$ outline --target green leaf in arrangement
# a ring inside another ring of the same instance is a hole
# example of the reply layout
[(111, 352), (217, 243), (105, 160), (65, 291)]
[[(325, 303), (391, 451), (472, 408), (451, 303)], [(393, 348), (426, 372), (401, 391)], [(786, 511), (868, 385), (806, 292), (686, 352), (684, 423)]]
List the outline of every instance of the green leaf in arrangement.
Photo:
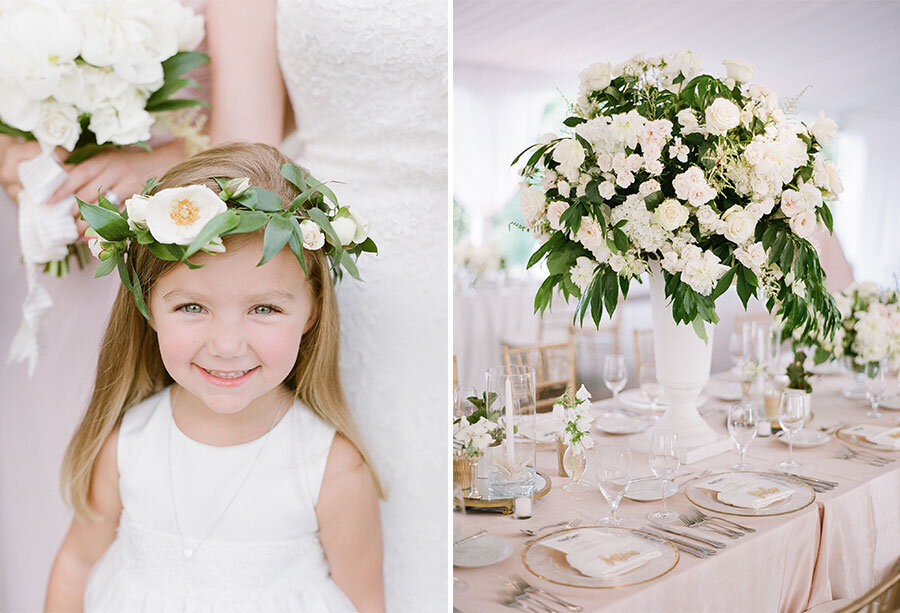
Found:
[(611, 318), (618, 303), (618, 295), (617, 274), (611, 268), (607, 268), (603, 275), (604, 295), (604, 299), (606, 310)]
[(147, 101), (146, 106), (151, 107), (167, 99), (173, 94), (185, 87), (190, 87), (199, 89), (199, 85), (194, 79), (186, 78), (173, 78), (169, 80), (166, 80), (160, 88), (151, 94)]
[(586, 119), (579, 117), (575, 116), (571, 116), (566, 118), (563, 123), (568, 127), (574, 127), (582, 123), (586, 123)]
[(126, 239), (130, 234), (128, 223), (118, 212), (114, 212), (102, 207), (84, 202), (76, 197), (77, 202), (83, 218), (100, 236), (108, 241), (114, 242)]
[(94, 143), (90, 143), (75, 147), (66, 157), (65, 164), (79, 164), (94, 156), (114, 147), (110, 142), (102, 145)]
[(362, 252), (377, 253), (377, 247), (375, 243), (371, 238), (367, 238), (365, 241), (358, 245), (359, 250)]
[(120, 257), (116, 259), (116, 264), (120, 279), (125, 287), (130, 291), (132, 290), (132, 284), (130, 271), (124, 257)]
[(623, 231), (616, 227), (613, 231), (613, 236), (614, 242), (618, 250), (621, 252), (627, 251), (629, 247), (629, 242), (627, 237)]
[(164, 73), (164, 79), (167, 80), (180, 76), (189, 72), (202, 65), (209, 63), (210, 59), (209, 55), (194, 51), (184, 51), (178, 53), (162, 62), (162, 66)]
[(147, 307), (143, 296), (142, 287), (137, 273), (133, 266), (129, 263), (128, 267), (132, 275), (132, 281), (131, 290), (138, 308), (141, 313), (148, 322), (150, 320)]
[(828, 230), (830, 234), (833, 234), (833, 216), (827, 203), (823, 203), (823, 205), (817, 209), (817, 214), (819, 218), (823, 224)]
[(136, 236), (139, 244), (143, 244), (145, 245), (153, 243), (155, 240), (149, 230), (141, 228), (136, 230)]
[(205, 248), (212, 239), (236, 227), (240, 221), (237, 212), (232, 209), (228, 209), (212, 218), (201, 230), (188, 247), (185, 252), (184, 257), (187, 258), (191, 256), (201, 249)]
[(264, 264), (277, 254), (288, 242), (292, 233), (292, 229), (291, 224), (288, 219), (282, 216), (272, 216), (266, 226), (264, 237), (263, 255), (260, 261), (257, 265), (259, 266)]
[(705, 322), (700, 317), (696, 317), (698, 318), (693, 319), (691, 323), (698, 337), (701, 338), (704, 342), (708, 342), (708, 338), (706, 332), (705, 326)]
[(98, 205), (101, 207), (113, 212), (117, 215), (119, 215), (119, 211), (117, 207), (110, 202), (103, 194), (98, 192)]
[(511, 163), (510, 166), (515, 166), (521, 157), (523, 155), (531, 149), (535, 147), (539, 146), (540, 143), (536, 143), (531, 145), (518, 154)]
[(644, 197), (645, 204), (648, 211), (654, 211), (663, 200), (664, 196), (662, 191), (658, 190)]
[(148, 248), (154, 255), (160, 259), (168, 261), (181, 261), (182, 259), (183, 251), (180, 251), (173, 249), (174, 245), (169, 245), (153, 242), (151, 242), (146, 244)]
[(167, 99), (146, 107), (147, 111), (152, 113), (173, 111), (198, 106), (211, 107), (208, 101), (196, 99), (187, 99), (177, 98), (175, 99)]
[(35, 137), (30, 132), (26, 132), (13, 127), (3, 122), (0, 122), (0, 134), (4, 134), (28, 141), (34, 141)]
[(547, 151), (551, 144), (540, 146), (534, 153), (533, 153), (527, 162), (525, 166), (526, 168), (533, 167), (544, 153)]
[(735, 265), (719, 279), (719, 280), (710, 297), (714, 300), (723, 294), (730, 287), (739, 266)]

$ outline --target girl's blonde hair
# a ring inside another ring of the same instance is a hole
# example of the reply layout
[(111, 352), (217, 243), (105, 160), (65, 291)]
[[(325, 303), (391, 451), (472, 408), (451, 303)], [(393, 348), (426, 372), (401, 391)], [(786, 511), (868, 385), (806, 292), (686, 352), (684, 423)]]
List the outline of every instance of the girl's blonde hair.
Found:
[[(62, 469), (62, 492), (78, 517), (91, 517), (90, 488), (93, 471), (101, 448), (126, 410), (174, 382), (162, 364), (156, 333), (138, 310), (129, 289), (120, 286), (100, 351), (94, 388), (87, 411), (67, 448)], [(328, 261), (322, 250), (305, 251), (310, 288), (317, 320), (302, 337), (295, 364), (284, 384), (320, 418), (332, 425), (358, 449), (369, 468), (380, 496), (384, 493), (355, 423), (348, 410), (339, 375), (339, 313)], [(218, 192), (214, 177), (249, 178), (251, 184), (278, 194), (284, 203), (289, 203), (300, 193), (297, 188), (281, 176), (278, 168), (289, 160), (277, 149), (263, 144), (231, 143), (204, 151), (171, 168), (153, 191), (201, 183)], [(140, 244), (134, 253), (134, 262), (147, 302), (157, 280), (172, 268), (183, 264), (159, 259)]]

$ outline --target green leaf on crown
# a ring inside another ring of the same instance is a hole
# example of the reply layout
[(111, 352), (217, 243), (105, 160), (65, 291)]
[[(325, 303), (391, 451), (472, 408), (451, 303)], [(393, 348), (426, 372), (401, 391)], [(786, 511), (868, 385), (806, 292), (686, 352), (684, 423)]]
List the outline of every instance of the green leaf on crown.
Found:
[(312, 220), (319, 225), (325, 234), (329, 242), (335, 248), (334, 258), (336, 262), (340, 262), (343, 250), (341, 242), (333, 228), (326, 214), (321, 210), (317, 208), (310, 208), (307, 212)]
[(252, 191), (256, 194), (257, 202), (255, 208), (256, 210), (270, 212), (279, 212), (284, 210), (281, 198), (276, 194), (270, 191), (260, 188), (251, 186), (245, 193)]
[(288, 242), (292, 234), (292, 228), (288, 219), (279, 215), (271, 217), (266, 227), (264, 237), (263, 255), (257, 266), (263, 265), (278, 253)]
[(289, 163), (281, 164), (280, 171), (281, 175), (298, 189), (302, 192), (308, 188), (304, 172), (300, 168), (293, 164)]
[(184, 257), (188, 258), (201, 249), (207, 246), (211, 240), (234, 228), (238, 225), (239, 221), (237, 212), (232, 209), (228, 209), (212, 218), (201, 230), (185, 251)]
[(305, 274), (308, 276), (308, 273), (305, 260), (303, 242), (303, 236), (298, 219), (294, 216), (290, 216), (289, 219), (292, 233), (289, 239), (289, 245)]
[(94, 274), (94, 278), (98, 278), (105, 275), (109, 274), (116, 268), (117, 264), (118, 258), (114, 256), (100, 262), (100, 263), (95, 270)]
[(353, 278), (357, 280), (361, 280), (357, 267), (351, 255), (347, 251), (343, 251), (341, 257), (340, 262), (343, 267), (348, 271)]
[(76, 195), (76, 199), (83, 218), (102, 238), (113, 242), (128, 239), (131, 233), (128, 223), (118, 212), (114, 212), (100, 206), (87, 203), (81, 200)]
[(264, 227), (269, 220), (270, 216), (263, 212), (259, 211), (235, 211), (238, 216), (238, 224), (233, 228), (222, 233), (222, 236), (233, 234), (237, 234), (254, 232)]

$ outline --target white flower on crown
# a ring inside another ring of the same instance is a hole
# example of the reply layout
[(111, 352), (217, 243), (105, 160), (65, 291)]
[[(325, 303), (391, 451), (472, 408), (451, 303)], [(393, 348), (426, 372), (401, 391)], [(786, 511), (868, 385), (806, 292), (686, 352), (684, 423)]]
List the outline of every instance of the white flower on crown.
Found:
[(147, 213), (149, 197), (143, 195), (137, 194), (126, 200), (125, 205), (128, 216), (128, 222), (129, 226), (132, 230), (143, 229), (147, 227), (146, 223), (147, 219)]
[(189, 185), (191, 186), (163, 189), (147, 199), (146, 206), (146, 225), (155, 240), (160, 243), (168, 244), (189, 245), (210, 220), (227, 209), (226, 204), (211, 189), (201, 185)]
[(325, 243), (325, 236), (323, 232), (316, 222), (308, 219), (300, 222), (300, 227), (303, 238), (303, 245), (304, 249), (313, 251), (321, 248)]

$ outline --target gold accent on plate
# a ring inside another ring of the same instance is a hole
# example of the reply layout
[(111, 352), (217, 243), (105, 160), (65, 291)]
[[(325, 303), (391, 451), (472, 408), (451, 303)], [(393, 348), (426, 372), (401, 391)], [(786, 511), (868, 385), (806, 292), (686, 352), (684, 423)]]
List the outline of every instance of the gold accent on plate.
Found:
[(835, 432), (835, 436), (842, 441), (846, 443), (863, 449), (874, 450), (889, 452), (895, 452), (900, 450), (884, 446), (879, 445), (861, 437), (850, 434), (842, 433), (845, 429), (860, 425), (876, 425), (884, 427), (884, 423), (878, 423), (868, 422), (866, 423), (851, 424), (842, 427)]
[[(549, 533), (528, 543), (523, 550), (521, 556), (523, 564), (532, 575), (555, 584), (584, 589), (616, 589), (634, 586), (652, 581), (668, 573), (677, 566), (680, 559), (680, 553), (677, 547), (668, 540), (656, 536), (640, 530), (620, 527), (592, 525), (565, 529)], [(590, 586), (578, 585), (555, 580), (542, 575), (531, 568), (527, 561), (527, 554), (530, 549), (546, 537), (557, 535), (561, 533), (576, 530), (592, 529), (590, 528), (602, 528), (606, 530), (615, 530), (643, 534), (655, 541), (661, 542), (673, 549), (675, 556), (672, 565), (658, 575), (640, 581), (618, 585), (602, 586)]]
[[(465, 508), (483, 509), (487, 508), (502, 509), (504, 514), (512, 514), (514, 506), (514, 498), (509, 498), (490, 500), (481, 499), (479, 500), (464, 498)], [(545, 481), (544, 487), (534, 493), (533, 500), (536, 500), (546, 495), (551, 490), (551, 482), (550, 478), (540, 471), (536, 471), (536, 475), (540, 475)]]
[(685, 484), (684, 490), (684, 494), (688, 501), (700, 508), (714, 513), (745, 517), (773, 517), (795, 513), (808, 507), (814, 503), (816, 499), (815, 491), (807, 484), (791, 477), (777, 474), (760, 471), (740, 471), (746, 474), (757, 474), (789, 481), (793, 484), (797, 485), (798, 489), (805, 488), (812, 493), (812, 497), (808, 503), (794, 510), (775, 513), (745, 513), (725, 511), (718, 508), (712, 508), (704, 505), (689, 496), (690, 487), (700, 480), (705, 481), (718, 476), (732, 473), (736, 471), (729, 471), (720, 473), (710, 474), (695, 478)]

